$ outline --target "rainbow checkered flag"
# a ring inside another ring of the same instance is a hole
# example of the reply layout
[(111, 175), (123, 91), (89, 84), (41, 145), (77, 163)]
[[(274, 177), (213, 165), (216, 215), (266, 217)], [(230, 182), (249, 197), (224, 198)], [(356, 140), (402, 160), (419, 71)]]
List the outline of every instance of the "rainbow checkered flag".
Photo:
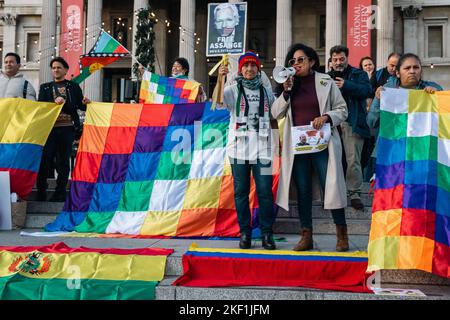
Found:
[(140, 102), (150, 104), (154, 103), (163, 104), (194, 103), (197, 97), (200, 85), (200, 83), (194, 81), (161, 76), (151, 72), (145, 71), (142, 81), (140, 92)]
[(383, 269), (417, 269), (436, 274), (450, 279), (450, 105), (450, 92), (438, 92), (434, 94), (428, 94), (423, 91), (399, 89), (387, 89), (382, 93), (380, 117), (380, 128), (377, 157), (376, 180), (372, 212), (372, 223), (368, 247), (369, 261), (368, 272)]
[[(210, 103), (162, 104), (142, 104), (98, 103), (88, 104), (83, 131), (71, 180), (70, 191), (62, 212), (53, 223), (46, 225), (46, 231), (75, 231), (81, 233), (123, 234), (140, 236), (213, 237), (234, 237), (240, 235), (234, 200), (233, 177), (226, 153), (227, 135), (230, 113), (226, 110), (212, 111)], [(259, 210), (255, 185), (252, 180), (249, 201), (255, 227)], [(275, 157), (273, 167), (273, 190), (276, 195), (279, 176), (279, 157)]]

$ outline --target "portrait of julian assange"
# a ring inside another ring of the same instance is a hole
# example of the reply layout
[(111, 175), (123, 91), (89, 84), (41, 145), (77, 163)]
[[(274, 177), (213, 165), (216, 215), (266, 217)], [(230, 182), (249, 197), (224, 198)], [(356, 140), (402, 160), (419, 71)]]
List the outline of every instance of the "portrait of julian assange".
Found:
[(209, 11), (208, 18), (208, 27), (207, 56), (221, 55), (226, 54), (240, 54), (245, 52), (245, 38), (246, 16), (247, 3), (222, 3), (218, 4), (214, 3), (210, 3), (208, 6)]

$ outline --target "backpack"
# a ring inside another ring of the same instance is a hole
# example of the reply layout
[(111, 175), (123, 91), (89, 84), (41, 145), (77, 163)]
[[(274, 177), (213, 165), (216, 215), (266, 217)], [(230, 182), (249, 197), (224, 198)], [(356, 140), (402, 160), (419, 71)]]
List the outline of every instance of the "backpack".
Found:
[(25, 100), (27, 95), (28, 83), (30, 83), (26, 80), (25, 79), (23, 90), (23, 97)]

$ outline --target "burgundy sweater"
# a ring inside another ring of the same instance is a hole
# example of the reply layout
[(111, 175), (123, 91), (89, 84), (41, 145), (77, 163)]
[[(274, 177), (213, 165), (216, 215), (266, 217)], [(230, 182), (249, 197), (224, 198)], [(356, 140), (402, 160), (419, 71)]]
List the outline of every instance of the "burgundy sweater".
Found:
[(291, 107), (293, 118), (293, 122), (294, 126), (299, 126), (308, 125), (317, 117), (321, 117), (320, 112), (319, 103), (317, 97), (315, 85), (315, 73), (301, 78), (301, 80), (295, 85), (291, 94)]

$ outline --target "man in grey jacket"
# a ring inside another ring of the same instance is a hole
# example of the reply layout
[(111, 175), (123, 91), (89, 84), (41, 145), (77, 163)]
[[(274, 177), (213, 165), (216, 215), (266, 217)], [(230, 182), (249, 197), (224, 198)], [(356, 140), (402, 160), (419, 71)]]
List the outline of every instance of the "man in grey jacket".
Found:
[(24, 78), (23, 74), (19, 73), (20, 65), (20, 56), (15, 53), (10, 52), (5, 55), (4, 66), (4, 70), (0, 74), (0, 98), (22, 98), (31, 100), (36, 101), (36, 93), (33, 87), (29, 81)]

